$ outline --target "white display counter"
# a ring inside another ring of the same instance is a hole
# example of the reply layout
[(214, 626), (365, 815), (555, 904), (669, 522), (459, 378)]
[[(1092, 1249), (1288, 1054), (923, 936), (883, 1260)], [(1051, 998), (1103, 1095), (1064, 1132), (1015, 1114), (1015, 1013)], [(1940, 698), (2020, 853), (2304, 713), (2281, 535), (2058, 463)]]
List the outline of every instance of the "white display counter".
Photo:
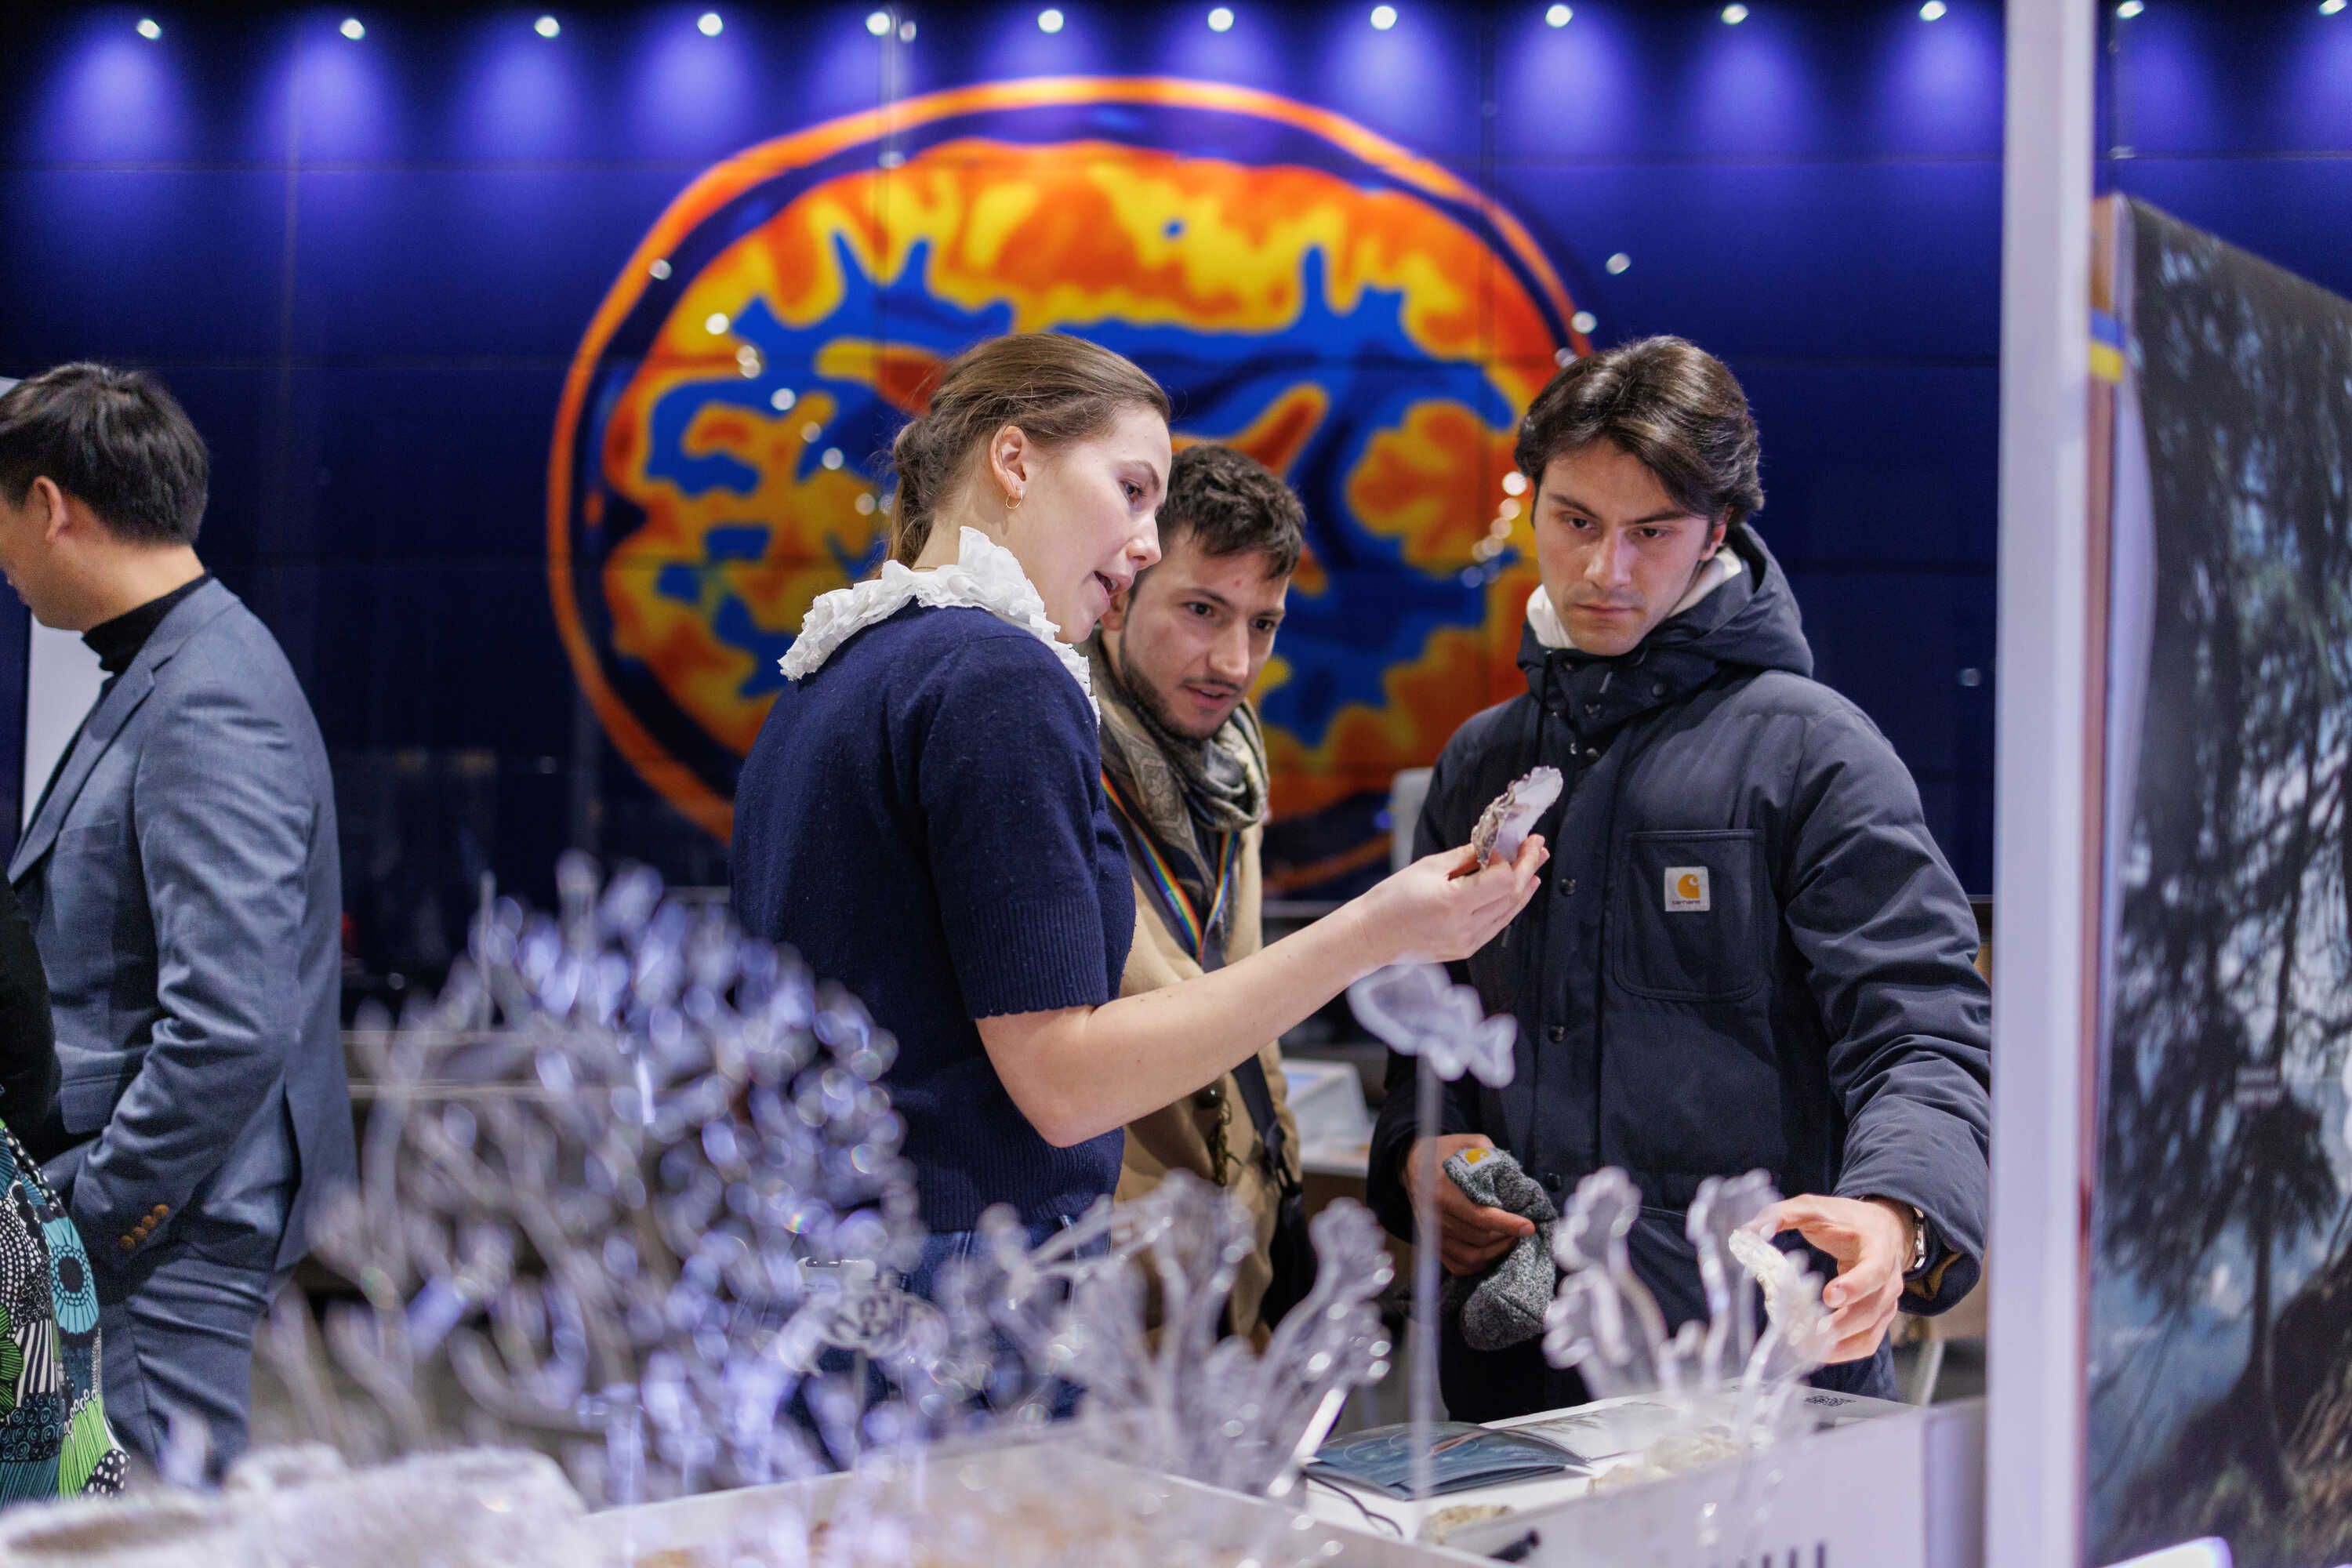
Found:
[[(1924, 1408), (1818, 1391), (1807, 1396), (1821, 1429), (1750, 1458), (1728, 1459), (1661, 1479), (1612, 1486), (1608, 1475), (1638, 1464), (1637, 1448), (1655, 1436), (1663, 1410), (1644, 1398), (1615, 1400), (1492, 1425), (1540, 1433), (1589, 1462), (1591, 1473), (1512, 1482), (1445, 1494), (1431, 1505), (1448, 1549), (1552, 1568), (1708, 1568), (1737, 1563), (1807, 1565), (1866, 1563), (1876, 1568), (1974, 1568), (1982, 1562), (1983, 1402)], [(1310, 1512), (1328, 1522), (1385, 1526), (1402, 1537), (1416, 1533), (1419, 1506), (1372, 1490), (1318, 1481), (1309, 1494)], [(1446, 1515), (1491, 1510), (1498, 1516), (1447, 1527)]]
[[(1187, 1562), (1231, 1565), (1332, 1562), (1362, 1568), (1434, 1568), (1485, 1560), (1413, 1544), (1286, 1506), (1136, 1469), (1058, 1446), (1052, 1458), (1057, 1501), (1043, 1521), (1016, 1507), (1005, 1518), (1021, 1534), (984, 1549), (971, 1542), (943, 1563), (1068, 1564), (1153, 1560), (1135, 1554), (1144, 1541), (1181, 1519)], [(835, 1526), (853, 1496), (851, 1478), (835, 1477), (724, 1492), (596, 1514), (589, 1521), (610, 1562), (625, 1568), (740, 1568), (760, 1561), (754, 1542), (769, 1531)], [(1024, 1447), (983, 1447), (936, 1452), (923, 1479), (907, 1482), (902, 1497), (916, 1506), (943, 1498), (966, 1507), (974, 1492), (1000, 1484), (1025, 1489), (1034, 1479), (1020, 1475)], [(1106, 1513), (1135, 1521), (1135, 1541), (1104, 1539)], [(797, 1565), (805, 1561), (803, 1542), (778, 1541), (772, 1563)], [(1114, 1498), (1127, 1500), (1125, 1509), (1104, 1507)]]
[[(1823, 1428), (1750, 1459), (1728, 1460), (1666, 1479), (1615, 1488), (1594, 1478), (1634, 1461), (1633, 1450), (1655, 1433), (1642, 1399), (1614, 1400), (1495, 1425), (1536, 1430), (1587, 1459), (1594, 1472), (1448, 1493), (1430, 1505), (1433, 1513), (1503, 1509), (1499, 1516), (1454, 1526), (1441, 1548), (1416, 1542), (1418, 1505), (1365, 1489), (1318, 1481), (1307, 1488), (1304, 1510), (1129, 1468), (1065, 1447), (937, 1450), (921, 1479), (902, 1482), (901, 1498), (921, 1506), (925, 1487), (965, 1494), (1020, 1479), (1023, 1465), (1048, 1451), (1061, 1496), (1089, 1498), (1098, 1529), (1100, 1499), (1126, 1495), (1137, 1519), (1182, 1518), (1237, 1563), (1330, 1560), (1371, 1568), (1505, 1560), (1547, 1568), (1716, 1568), (1733, 1563), (1871, 1564), (1873, 1568), (1972, 1568), (1982, 1562), (1983, 1413), (1981, 1401), (1925, 1409), (1826, 1393), (1811, 1396)], [(826, 1524), (850, 1492), (847, 1478), (723, 1492), (593, 1516), (592, 1526), (628, 1568), (737, 1568), (744, 1541), (767, 1530)], [(1009, 1544), (1003, 1562), (1049, 1562), (1061, 1543)]]

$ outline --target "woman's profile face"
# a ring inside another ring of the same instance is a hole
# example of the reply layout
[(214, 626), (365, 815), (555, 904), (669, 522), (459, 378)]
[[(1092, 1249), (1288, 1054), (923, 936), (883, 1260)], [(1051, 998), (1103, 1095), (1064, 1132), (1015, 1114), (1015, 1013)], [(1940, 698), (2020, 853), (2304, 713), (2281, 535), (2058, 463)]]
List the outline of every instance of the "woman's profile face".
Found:
[(1172, 450), (1166, 424), (1154, 409), (1138, 405), (1121, 412), (1106, 430), (1092, 437), (1047, 449), (1026, 442), (1019, 464), (1024, 480), (1019, 506), (1007, 515), (1005, 545), (1018, 557), (1064, 640), (1076, 643), (1089, 635), (1116, 592), (1160, 558), (1155, 513), (1164, 493)]

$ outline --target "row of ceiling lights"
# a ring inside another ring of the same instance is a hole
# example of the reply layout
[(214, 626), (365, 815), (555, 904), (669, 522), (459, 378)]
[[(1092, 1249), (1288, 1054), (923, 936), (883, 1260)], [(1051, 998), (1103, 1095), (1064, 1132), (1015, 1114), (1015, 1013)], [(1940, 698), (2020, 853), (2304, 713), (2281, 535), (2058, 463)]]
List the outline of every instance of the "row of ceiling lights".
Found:
[[(1396, 6), (1383, 4), (1373, 6), (1368, 18), (1372, 28), (1384, 31), (1393, 27), (1400, 17)], [(1050, 6), (1037, 14), (1037, 26), (1048, 35), (1061, 32), (1066, 21), (1064, 11)], [(1206, 22), (1211, 30), (1222, 33), (1231, 29), (1236, 17), (1233, 8), (1221, 5), (1208, 11)], [(1750, 7), (1735, 0), (1720, 8), (1719, 18), (1726, 25), (1738, 25), (1749, 18)], [(892, 32), (894, 18), (889, 12), (878, 10), (867, 16), (868, 32), (879, 37)], [(1565, 27), (1574, 16), (1568, 4), (1552, 4), (1545, 13), (1545, 21), (1553, 27)], [(1948, 0), (1925, 0), (1917, 12), (1923, 20), (1933, 22), (1948, 15)], [(552, 15), (541, 15), (532, 26), (540, 37), (551, 39), (561, 35), (561, 22)], [(715, 37), (723, 31), (723, 19), (716, 11), (701, 14), (696, 26), (705, 36)], [(2120, 0), (2114, 9), (2118, 16), (2128, 20), (2144, 13), (2147, 0)], [(345, 17), (338, 30), (353, 42), (365, 38), (366, 28), (358, 17)], [(153, 42), (162, 37), (162, 26), (152, 18), (142, 18), (135, 28), (141, 37)], [(2326, 16), (2343, 12), (2352, 0), (2318, 0), (2317, 10)], [(917, 34), (913, 20), (898, 21), (896, 29), (901, 40), (911, 41)]]
[[(1381, 4), (1371, 8), (1368, 19), (1374, 30), (1391, 30), (1401, 17), (1395, 5)], [(1038, 13), (1037, 26), (1047, 34), (1059, 33), (1066, 24), (1066, 14), (1058, 7), (1049, 7)], [(1222, 5), (1209, 11), (1206, 20), (1211, 30), (1222, 33), (1230, 30), (1235, 20), (1234, 10)], [(1554, 28), (1564, 27), (1573, 19), (1574, 11), (1569, 4), (1551, 4), (1544, 13), (1546, 22)], [(1718, 16), (1724, 24), (1736, 26), (1749, 18), (1749, 6), (1736, 1), (1722, 7)], [(1918, 13), (1927, 21), (1939, 20), (1948, 13), (1948, 0), (1925, 0)], [(889, 19), (887, 13), (877, 12), (868, 18), (869, 30), (879, 36), (888, 30)], [(2322, 10), (2341, 9), (2347, 0), (2324, 0)]]

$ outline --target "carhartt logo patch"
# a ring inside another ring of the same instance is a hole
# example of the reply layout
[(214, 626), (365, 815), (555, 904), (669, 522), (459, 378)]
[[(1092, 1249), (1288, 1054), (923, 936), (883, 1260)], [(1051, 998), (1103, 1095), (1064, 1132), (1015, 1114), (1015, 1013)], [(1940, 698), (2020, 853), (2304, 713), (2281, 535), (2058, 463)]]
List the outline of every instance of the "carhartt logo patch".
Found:
[(1664, 910), (1669, 912), (1705, 912), (1711, 910), (1711, 889), (1708, 868), (1702, 867), (1691, 868), (1668, 868), (1664, 874)]

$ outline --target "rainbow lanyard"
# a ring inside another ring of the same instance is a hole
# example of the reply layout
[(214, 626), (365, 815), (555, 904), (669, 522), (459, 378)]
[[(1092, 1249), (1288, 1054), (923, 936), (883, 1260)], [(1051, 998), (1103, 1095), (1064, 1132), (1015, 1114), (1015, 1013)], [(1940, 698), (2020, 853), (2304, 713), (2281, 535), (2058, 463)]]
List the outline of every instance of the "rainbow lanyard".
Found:
[(1202, 956), (1207, 933), (1216, 929), (1223, 917), (1237, 857), (1240, 835), (1229, 831), (1221, 837), (1214, 897), (1204, 922), (1151, 835), (1126, 802), (1106, 771), (1101, 778), (1108, 795), (1132, 830), (1127, 837), (1142, 847), (1144, 859), (1162, 904), (1184, 928), (1178, 934), (1197, 963)]

